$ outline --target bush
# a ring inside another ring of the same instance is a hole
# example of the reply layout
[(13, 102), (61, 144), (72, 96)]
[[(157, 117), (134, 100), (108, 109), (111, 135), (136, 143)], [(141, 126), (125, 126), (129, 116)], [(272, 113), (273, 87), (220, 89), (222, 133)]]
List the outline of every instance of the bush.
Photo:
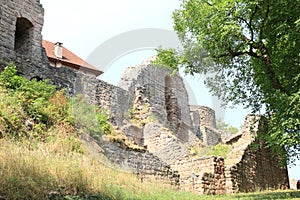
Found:
[[(70, 99), (65, 96), (64, 91), (56, 91), (56, 86), (49, 84), (49, 80), (37, 81), (36, 79), (28, 80), (24, 77), (18, 76), (16, 68), (14, 65), (10, 64), (0, 74), (0, 104), (1, 108), (0, 113), (0, 134), (3, 136), (9, 136), (15, 139), (25, 138), (29, 138), (41, 141), (47, 141), (49, 138), (54, 137), (53, 130), (54, 130), (58, 133), (62, 133), (72, 139), (71, 133), (76, 135), (80, 131), (89, 133), (96, 137), (100, 137), (103, 134), (110, 134), (113, 130), (111, 125), (108, 123), (109, 118), (105, 111), (97, 106), (88, 104), (87, 100), (81, 96), (78, 96)], [(58, 127), (62, 128), (62, 130), (55, 129)], [(74, 125), (78, 130), (73, 129)], [(78, 146), (76, 143), (74, 146)]]
[(0, 87), (7, 91), (9, 96), (11, 96), (16, 103), (19, 104), (28, 115), (31, 118), (36, 122), (43, 122), (47, 124), (50, 113), (45, 112), (45, 108), (46, 108), (52, 103), (48, 100), (55, 94), (55, 86), (50, 84), (48, 80), (42, 81), (38, 81), (35, 79), (31, 80), (27, 80), (25, 77), (19, 76), (17, 74), (16, 66), (9, 64), (5, 69), (0, 75)]
[(90, 133), (94, 137), (98, 138), (103, 134), (108, 134), (112, 133), (113, 129), (111, 125), (109, 123), (109, 117), (104, 110), (95, 105), (92, 105), (88, 104), (87, 100), (82, 96), (79, 95), (72, 99), (73, 104), (74, 122), (76, 127), (82, 132), (86, 132)]

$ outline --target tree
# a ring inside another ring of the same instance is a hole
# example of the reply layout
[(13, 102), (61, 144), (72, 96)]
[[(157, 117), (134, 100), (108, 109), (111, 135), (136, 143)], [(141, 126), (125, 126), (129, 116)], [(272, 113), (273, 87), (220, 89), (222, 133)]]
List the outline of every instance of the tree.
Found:
[(280, 146), (275, 149), (277, 154), (286, 155), (282, 148), (283, 146), (287, 151), (289, 156), (295, 154), (299, 150), (300, 138), (300, 20), (300, 0), (182, 0), (181, 7), (173, 13), (174, 27), (185, 49), (180, 52), (173, 50), (158, 50), (158, 59), (156, 63), (168, 64), (176, 73), (178, 65), (184, 67), (186, 73), (195, 74), (195, 73), (210, 74), (205, 82), (214, 94), (219, 96), (222, 100), (236, 104), (242, 104), (246, 107), (251, 108), (253, 113), (263, 112), (268, 122), (268, 133), (263, 136), (269, 146)]
[(225, 131), (231, 134), (235, 134), (238, 133), (239, 129), (235, 127), (230, 125), (231, 124), (228, 124), (220, 119), (217, 119), (216, 121), (216, 125), (217, 129)]

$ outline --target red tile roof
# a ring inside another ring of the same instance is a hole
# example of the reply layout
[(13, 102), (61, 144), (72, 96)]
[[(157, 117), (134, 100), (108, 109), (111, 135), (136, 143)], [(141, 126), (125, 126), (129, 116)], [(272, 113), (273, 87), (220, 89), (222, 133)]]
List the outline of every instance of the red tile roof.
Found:
[(54, 54), (55, 45), (54, 43), (44, 40), (42, 42), (43, 47), (45, 48), (48, 59), (52, 62), (59, 62), (63, 65), (69, 67), (79, 70), (92, 73), (96, 75), (97, 76), (102, 75), (100, 74), (104, 73), (95, 67), (89, 64), (79, 57), (72, 52), (67, 49), (68, 48), (63, 47), (63, 54), (62, 58), (60, 58), (56, 57), (55, 52)]

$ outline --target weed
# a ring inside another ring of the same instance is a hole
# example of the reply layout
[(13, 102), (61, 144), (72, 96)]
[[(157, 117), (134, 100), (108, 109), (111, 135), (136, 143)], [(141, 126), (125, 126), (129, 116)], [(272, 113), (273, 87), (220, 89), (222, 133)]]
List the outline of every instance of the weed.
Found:
[(194, 150), (194, 151), (198, 152), (198, 155), (201, 156), (217, 156), (222, 157), (226, 159), (227, 156), (230, 150), (230, 147), (227, 145), (223, 144), (219, 144), (215, 146), (208, 146)]

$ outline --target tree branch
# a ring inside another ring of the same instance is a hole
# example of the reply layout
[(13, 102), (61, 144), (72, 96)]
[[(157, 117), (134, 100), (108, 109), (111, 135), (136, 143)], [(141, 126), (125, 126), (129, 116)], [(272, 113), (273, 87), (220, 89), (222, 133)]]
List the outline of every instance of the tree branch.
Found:
[[(254, 31), (252, 27), (252, 21), (258, 9), (258, 7), (256, 4), (254, 11), (251, 16), (250, 19), (249, 24), (249, 28), (251, 36), (251, 41), (254, 41)], [(254, 51), (253, 50), (253, 48), (250, 44), (250, 52)]]
[(210, 6), (213, 6), (210, 2), (206, 1), (203, 1)]
[(250, 55), (248, 56), (259, 58), (260, 56), (253, 52), (247, 51), (240, 51), (234, 52), (230, 50), (229, 51), (229, 52), (222, 54), (220, 54), (214, 57), (217, 58), (228, 57), (228, 56), (233, 58), (236, 57), (244, 55)]

